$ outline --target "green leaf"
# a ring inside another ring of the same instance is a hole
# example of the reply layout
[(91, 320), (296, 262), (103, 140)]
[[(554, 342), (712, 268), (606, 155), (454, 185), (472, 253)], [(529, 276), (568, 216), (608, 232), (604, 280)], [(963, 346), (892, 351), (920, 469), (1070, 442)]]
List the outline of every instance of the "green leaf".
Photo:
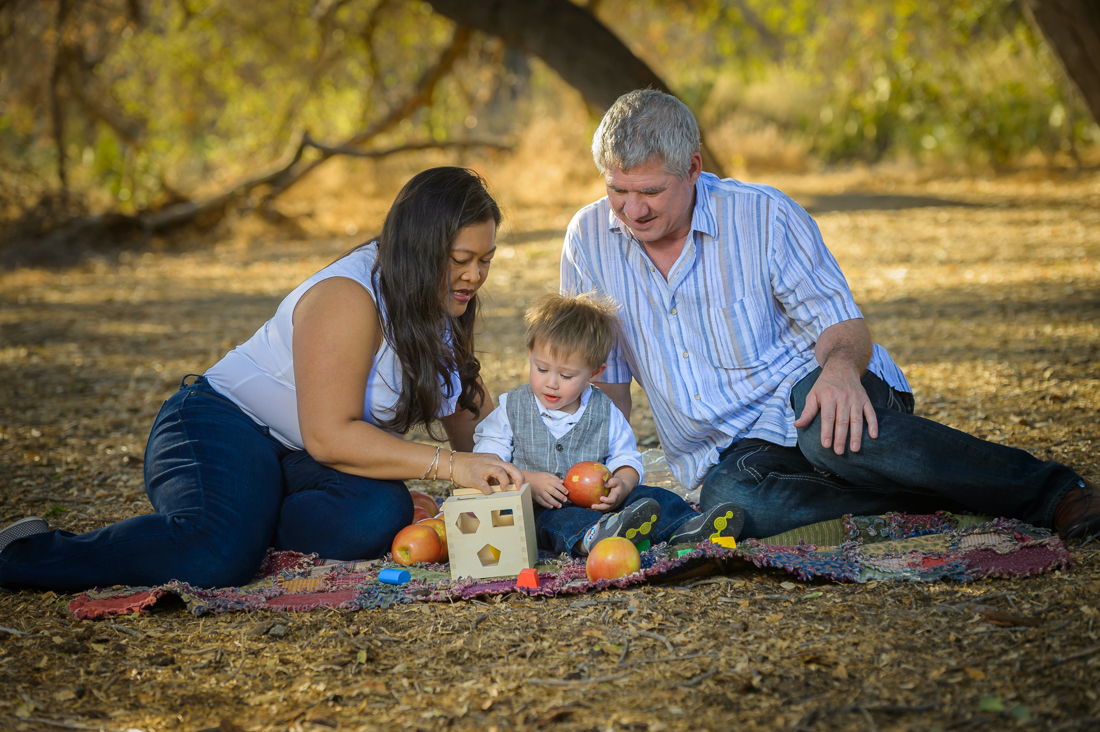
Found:
[(356, 659), (359, 664), (365, 664), (367, 660), (367, 655), (365, 650), (359, 650), (356, 656)]
[(1005, 710), (1004, 704), (1002, 702), (997, 696), (985, 696), (981, 698), (979, 705), (979, 710), (985, 712), (1000, 712)]
[(1031, 720), (1031, 716), (1028, 708), (1021, 704), (1017, 704), (1012, 707), (1011, 712), (1014, 718), (1019, 721), (1026, 722)]
[(819, 591), (817, 592), (812, 592), (805, 595), (800, 599), (804, 600), (810, 600), (815, 599), (822, 596), (823, 593)]
[(43, 513), (43, 517), (47, 518), (58, 515), (68, 513), (70, 510), (58, 504), (53, 504)]

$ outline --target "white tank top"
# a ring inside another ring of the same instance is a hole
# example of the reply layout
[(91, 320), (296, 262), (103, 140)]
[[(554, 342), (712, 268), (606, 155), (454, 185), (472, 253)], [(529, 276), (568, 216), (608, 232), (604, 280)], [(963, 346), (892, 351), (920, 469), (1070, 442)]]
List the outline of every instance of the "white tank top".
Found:
[[(304, 450), (298, 419), (292, 350), (293, 313), (301, 297), (318, 282), (334, 277), (345, 277), (358, 283), (366, 289), (378, 307), (384, 323), (386, 316), (370, 273), (378, 256), (377, 243), (372, 243), (322, 269), (297, 287), (281, 302), (275, 314), (247, 341), (230, 352), (206, 372), (205, 377), (214, 388), (237, 405), (256, 422), (269, 428), (273, 437), (291, 449)], [(363, 420), (375, 425), (391, 417), (402, 386), (400, 364), (388, 341), (384, 337), (368, 377), (364, 399)], [(458, 374), (451, 374), (452, 398), (444, 398), (439, 417), (455, 412), (459, 388)], [(449, 334), (442, 334), (441, 338), (448, 339)]]

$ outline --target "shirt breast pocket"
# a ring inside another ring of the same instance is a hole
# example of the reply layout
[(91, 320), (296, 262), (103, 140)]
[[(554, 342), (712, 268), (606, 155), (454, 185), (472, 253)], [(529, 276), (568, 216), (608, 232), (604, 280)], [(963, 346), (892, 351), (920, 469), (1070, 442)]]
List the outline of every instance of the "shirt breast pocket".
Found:
[(707, 308), (705, 325), (707, 331), (708, 351), (711, 362), (718, 367), (728, 369), (753, 369), (763, 366), (771, 360), (770, 356), (778, 346), (772, 315), (773, 309), (768, 299), (757, 295), (750, 295), (737, 300), (725, 307)]

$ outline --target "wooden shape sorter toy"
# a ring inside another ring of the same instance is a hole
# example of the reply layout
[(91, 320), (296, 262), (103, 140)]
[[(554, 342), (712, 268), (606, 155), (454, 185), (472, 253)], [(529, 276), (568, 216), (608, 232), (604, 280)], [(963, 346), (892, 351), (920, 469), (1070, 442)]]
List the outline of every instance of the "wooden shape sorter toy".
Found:
[(518, 575), (521, 570), (534, 567), (538, 557), (530, 485), (525, 483), (519, 490), (503, 490), (486, 495), (475, 489), (459, 489), (443, 503), (450, 567), (450, 574), (452, 581), (464, 576), (479, 579)]

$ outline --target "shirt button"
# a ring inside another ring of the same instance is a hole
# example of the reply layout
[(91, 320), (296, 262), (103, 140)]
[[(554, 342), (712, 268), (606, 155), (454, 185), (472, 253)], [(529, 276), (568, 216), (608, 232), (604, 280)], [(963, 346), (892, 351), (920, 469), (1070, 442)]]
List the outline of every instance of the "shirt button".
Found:
[[(559, 444), (557, 446), (556, 444), (556, 449), (558, 452), (562, 452), (563, 450), (563, 446)], [(695, 397), (698, 398), (698, 397), (699, 396)]]
[(689, 356), (688, 352), (683, 352), (683, 354), (682, 354), (684, 358), (688, 358)]
[(678, 309), (674, 308), (672, 309), (671, 309), (670, 313), (673, 315), (677, 314), (677, 310)]
[(654, 270), (656, 269), (652, 266), (650, 266), (649, 269), (652, 272), (656, 271)]
[(695, 394), (693, 399), (700, 400), (701, 398), (699, 394)]

